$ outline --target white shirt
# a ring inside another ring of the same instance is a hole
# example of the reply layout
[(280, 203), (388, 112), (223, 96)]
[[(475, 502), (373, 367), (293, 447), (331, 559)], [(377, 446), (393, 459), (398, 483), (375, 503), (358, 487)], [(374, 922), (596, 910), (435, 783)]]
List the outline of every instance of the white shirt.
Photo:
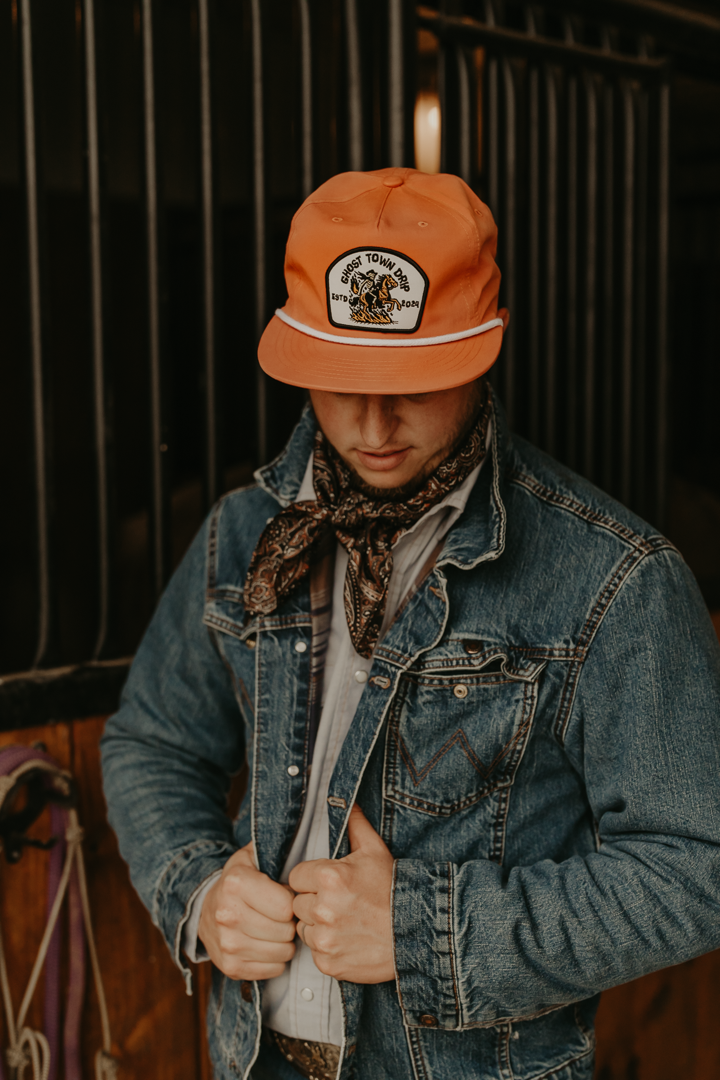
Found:
[[(327, 798), (331, 777), (367, 681), (373, 660), (361, 657), (354, 649), (345, 617), (343, 591), (348, 554), (338, 542), (334, 572), (332, 617), (324, 674), (322, 706), (304, 812), (280, 879), (286, 883), (292, 869), (300, 862), (330, 857)], [(263, 993), (263, 1022), (269, 1027), (291, 1037), (341, 1045), (342, 1039), (342, 1011), (338, 983), (316, 968), (309, 948), (296, 939), (296, 954), (281, 976), (266, 982)], [(391, 623), (399, 607), (434, 548), (462, 514), (483, 462), (464, 481), (401, 536), (393, 548), (393, 567), (380, 640)], [(211, 876), (195, 900), (183, 932), (183, 947), (190, 960), (207, 960), (197, 938), (202, 901), (220, 872)], [(296, 501), (314, 500), (312, 453)], [(488, 429), (486, 446), (490, 444), (491, 433)]]

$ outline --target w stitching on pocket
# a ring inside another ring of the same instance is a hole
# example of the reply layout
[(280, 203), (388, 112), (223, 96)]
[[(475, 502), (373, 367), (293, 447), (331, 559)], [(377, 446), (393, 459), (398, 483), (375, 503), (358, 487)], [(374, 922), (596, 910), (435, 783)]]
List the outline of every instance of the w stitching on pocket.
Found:
[[(408, 684), (402, 685), (388, 727), (388, 735), (392, 737), (395, 753), (391, 753), (391, 743), (386, 758), (387, 774), (384, 786), (386, 799), (416, 808), (422, 812), (443, 815), (465, 809), (487, 797), (500, 788), (509, 786), (508, 781), (501, 778), (493, 783), (487, 782), (501, 761), (519, 749), (521, 758), (523, 745), (533, 721), (537, 683), (524, 684), (522, 702), (522, 721), (512, 737), (501, 749), (489, 765), (485, 766), (471, 747), (463, 729), (459, 728), (419, 771), (399, 729), (403, 705), (407, 694)], [(416, 788), (451, 749), (458, 744), (467, 759), (487, 786), (455, 801), (449, 806), (399, 791), (399, 780), (397, 768), (398, 751)], [(495, 822), (491, 858), (501, 863), (504, 850), (505, 821), (508, 799), (503, 799)]]

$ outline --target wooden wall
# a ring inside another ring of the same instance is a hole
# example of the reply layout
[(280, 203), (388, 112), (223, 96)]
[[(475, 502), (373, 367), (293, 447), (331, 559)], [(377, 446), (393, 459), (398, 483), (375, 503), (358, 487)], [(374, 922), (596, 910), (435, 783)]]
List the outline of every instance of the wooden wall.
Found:
[[(101, 788), (98, 745), (103, 726), (103, 717), (0, 734), (0, 746), (42, 740), (50, 753), (77, 776), (81, 794), (80, 819), (86, 830), (85, 851), (92, 908), (116, 1051), (121, 1061), (120, 1080), (211, 1080), (204, 1033), (204, 1010), (208, 984), (208, 965), (196, 969), (195, 996), (186, 996), (183, 981), (132, 887), (107, 820)], [(720, 1076), (720, 951), (617, 988), (604, 995), (598, 1017), (598, 1047), (596, 1080), (715, 1080)], [(47, 854), (28, 848), (16, 866), (0, 865), (0, 909), (16, 1010), (27, 981), (44, 925)], [(84, 1030), (85, 1077), (93, 1076), (91, 1060), (100, 1043), (99, 1020), (93, 989), (86, 994)], [(42, 1025), (42, 1001), (37, 993), (29, 1021), (34, 1027)], [(47, 813), (35, 828), (35, 834), (48, 833)], [(6, 1046), (4, 1031), (0, 1030), (0, 1041)], [(715, 621), (720, 634), (720, 615)]]

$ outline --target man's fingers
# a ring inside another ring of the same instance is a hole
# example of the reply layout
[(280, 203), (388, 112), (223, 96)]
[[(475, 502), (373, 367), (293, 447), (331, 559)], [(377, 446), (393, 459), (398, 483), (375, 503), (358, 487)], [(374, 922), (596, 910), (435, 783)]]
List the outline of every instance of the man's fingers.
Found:
[(292, 918), (292, 908), (293, 892), (285, 885), (273, 881), (265, 874), (245, 866), (236, 866), (224, 873), (218, 898), (218, 907), (231, 909), (241, 902), (256, 911), (277, 922), (289, 922)]
[(367, 819), (359, 806), (356, 802), (352, 808), (349, 816), (347, 829), (351, 852), (362, 851), (369, 854), (380, 852), (384, 853), (388, 851), (386, 844)]
[(333, 861), (326, 859), (319, 859), (300, 863), (294, 867), (289, 876), (289, 886), (294, 893), (304, 893), (317, 892), (321, 881), (321, 873), (325, 868), (333, 866)]
[(311, 925), (315, 923), (314, 910), (315, 904), (317, 897), (315, 893), (305, 893), (296, 895), (293, 906), (294, 912), (299, 924), (300, 922)]
[(218, 943), (223, 957), (227, 960), (238, 959), (245, 963), (250, 963), (254, 962), (263, 963), (284, 964), (290, 961), (294, 955), (296, 947), (294, 942), (282, 943), (256, 941), (247, 937), (228, 930), (222, 930), (219, 935)]
[(273, 920), (249, 907), (242, 902), (232, 907), (217, 908), (215, 914), (215, 920), (219, 926), (231, 929), (240, 929), (249, 937), (263, 941), (288, 942), (293, 940), (295, 935), (295, 921), (293, 917), (288, 921), (279, 921)]

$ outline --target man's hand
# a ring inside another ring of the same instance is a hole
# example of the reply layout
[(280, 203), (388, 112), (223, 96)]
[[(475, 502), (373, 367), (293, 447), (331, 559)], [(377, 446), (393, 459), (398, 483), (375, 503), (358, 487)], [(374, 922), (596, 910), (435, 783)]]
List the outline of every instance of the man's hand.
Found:
[(298, 921), (297, 932), (303, 942), (311, 949), (314, 962), (320, 971), (335, 978), (352, 982), (374, 984), (394, 979), (391, 895), (394, 859), (388, 848), (367, 820), (361, 809), (355, 804), (351, 812), (347, 829), (352, 854), (341, 860), (317, 860), (301, 863), (291, 871), (289, 882), (296, 895), (292, 906)]
[(295, 952), (296, 921), (293, 914), (293, 893), (289, 887), (273, 881), (254, 866), (252, 844), (248, 844), (233, 855), (225, 865), (221, 876), (210, 889), (203, 902), (198, 933), (213, 963), (230, 978), (247, 980), (268, 979), (279, 976)]

